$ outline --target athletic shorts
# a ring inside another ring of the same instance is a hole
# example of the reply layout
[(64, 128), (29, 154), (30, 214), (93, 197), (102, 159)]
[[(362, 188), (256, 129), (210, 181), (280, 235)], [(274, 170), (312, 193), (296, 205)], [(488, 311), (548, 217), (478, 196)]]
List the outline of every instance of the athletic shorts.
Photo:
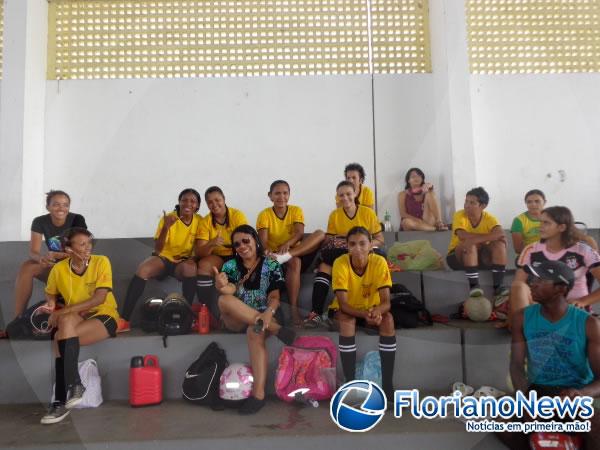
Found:
[[(465, 268), (459, 261), (454, 251), (452, 251), (446, 256), (446, 261), (449, 268), (453, 270), (464, 270)], [(491, 265), (486, 265), (481, 263), (482, 260), (481, 255), (481, 249), (478, 254), (478, 258), (479, 264), (477, 268), (483, 270), (491, 270)]]
[(101, 321), (105, 327), (110, 337), (114, 338), (117, 334), (117, 324), (116, 320), (112, 317), (108, 315), (94, 315), (85, 319), (88, 320), (96, 319)]

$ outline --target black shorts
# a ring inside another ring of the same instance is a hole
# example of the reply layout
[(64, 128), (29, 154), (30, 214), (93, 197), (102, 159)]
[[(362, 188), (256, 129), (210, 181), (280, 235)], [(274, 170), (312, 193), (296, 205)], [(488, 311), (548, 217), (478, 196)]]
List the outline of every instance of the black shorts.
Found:
[[(452, 251), (447, 255), (446, 260), (448, 267), (453, 270), (464, 270), (465, 268), (458, 259), (454, 251)], [(478, 254), (478, 260), (479, 264), (478, 264), (477, 268), (481, 270), (491, 270), (491, 265), (486, 265), (482, 263), (481, 249)]]
[(112, 317), (108, 315), (94, 315), (85, 319), (88, 320), (96, 319), (101, 321), (105, 327), (110, 337), (114, 338), (117, 334), (117, 324), (116, 320)]
[(164, 268), (162, 272), (159, 276), (155, 277), (159, 280), (163, 280), (170, 276), (175, 276), (175, 270), (179, 263), (177, 263), (173, 262), (166, 258), (161, 256), (158, 256), (161, 260), (164, 266)]

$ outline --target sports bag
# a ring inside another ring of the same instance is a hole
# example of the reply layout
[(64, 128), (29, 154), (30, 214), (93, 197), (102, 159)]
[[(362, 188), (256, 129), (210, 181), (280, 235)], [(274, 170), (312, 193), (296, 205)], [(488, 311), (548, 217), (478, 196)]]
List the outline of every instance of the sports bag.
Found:
[(48, 319), (51, 313), (45, 306), (47, 302), (45, 300), (34, 304), (13, 320), (6, 326), (6, 332), (9, 338), (15, 340), (24, 340), (28, 339), (39, 340), (51, 340), (52, 328), (48, 324)]
[(167, 347), (166, 341), (168, 336), (188, 334), (191, 330), (193, 319), (193, 314), (190, 306), (185, 299), (178, 294), (169, 294), (165, 299), (160, 310), (158, 322), (158, 331), (163, 337), (163, 346)]
[(420, 300), (413, 295), (411, 291), (401, 284), (393, 284), (391, 290), (390, 301), (391, 305), (390, 310), (394, 320), (395, 328), (416, 328), (419, 324), (432, 325), (433, 323), (431, 315)]
[(374, 382), (380, 386), (382, 386), (382, 372), (381, 361), (379, 351), (368, 351), (362, 361), (358, 361), (356, 368), (356, 380), (368, 380)]
[[(97, 363), (94, 359), (88, 359), (78, 363), (78, 370), (81, 382), (85, 388), (84, 394), (80, 403), (73, 407), (79, 409), (86, 408), (92, 408), (100, 406), (103, 402), (101, 383), (101, 379), (98, 368)], [(54, 402), (55, 393), (54, 393), (55, 385), (53, 389), (52, 402)]]
[(185, 374), (182, 386), (182, 395), (184, 399), (199, 405), (211, 406), (214, 409), (219, 409), (221, 402), (219, 396), (219, 387), (221, 375), (228, 364), (225, 352), (216, 342), (211, 342), (195, 361), (190, 365)]
[(443, 269), (444, 265), (442, 256), (434, 249), (429, 241), (425, 240), (417, 240), (405, 242), (396, 242), (390, 247), (387, 253), (389, 261), (401, 271), (415, 271), (438, 270)]
[(156, 297), (152, 297), (145, 300), (142, 306), (141, 311), (140, 326), (142, 330), (148, 333), (158, 331), (158, 323), (160, 314), (164, 300), (160, 298)]
[(335, 357), (336, 353), (334, 345), (328, 337), (306, 336), (296, 340), (293, 346), (285, 346), (280, 355), (276, 373), (275, 388), (277, 396), (284, 401), (289, 402), (306, 398), (319, 401), (331, 398), (335, 389)]

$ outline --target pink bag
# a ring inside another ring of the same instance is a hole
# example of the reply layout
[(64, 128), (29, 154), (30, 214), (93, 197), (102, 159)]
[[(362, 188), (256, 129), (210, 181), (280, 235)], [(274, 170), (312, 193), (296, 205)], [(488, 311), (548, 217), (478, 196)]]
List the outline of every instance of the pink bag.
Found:
[(293, 402), (298, 396), (314, 400), (325, 400), (331, 398), (335, 389), (335, 373), (336, 349), (332, 341), (328, 337), (314, 336), (302, 336), (295, 341), (293, 346), (285, 346), (281, 354), (276, 374), (275, 387), (278, 397), (287, 402)]

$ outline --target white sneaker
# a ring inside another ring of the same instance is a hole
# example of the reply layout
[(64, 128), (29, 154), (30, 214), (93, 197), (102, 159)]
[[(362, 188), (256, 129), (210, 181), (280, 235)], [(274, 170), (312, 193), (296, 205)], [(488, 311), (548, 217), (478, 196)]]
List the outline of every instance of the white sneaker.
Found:
[(293, 256), (289, 253), (291, 252), (287, 252), (283, 254), (277, 254), (275, 255), (275, 259), (281, 264), (283, 264), (289, 261), (292, 257)]
[(47, 413), (41, 418), (40, 423), (43, 424), (52, 424), (60, 422), (67, 417), (71, 412), (67, 409), (66, 409), (65, 405), (59, 402), (55, 402), (50, 405)]

